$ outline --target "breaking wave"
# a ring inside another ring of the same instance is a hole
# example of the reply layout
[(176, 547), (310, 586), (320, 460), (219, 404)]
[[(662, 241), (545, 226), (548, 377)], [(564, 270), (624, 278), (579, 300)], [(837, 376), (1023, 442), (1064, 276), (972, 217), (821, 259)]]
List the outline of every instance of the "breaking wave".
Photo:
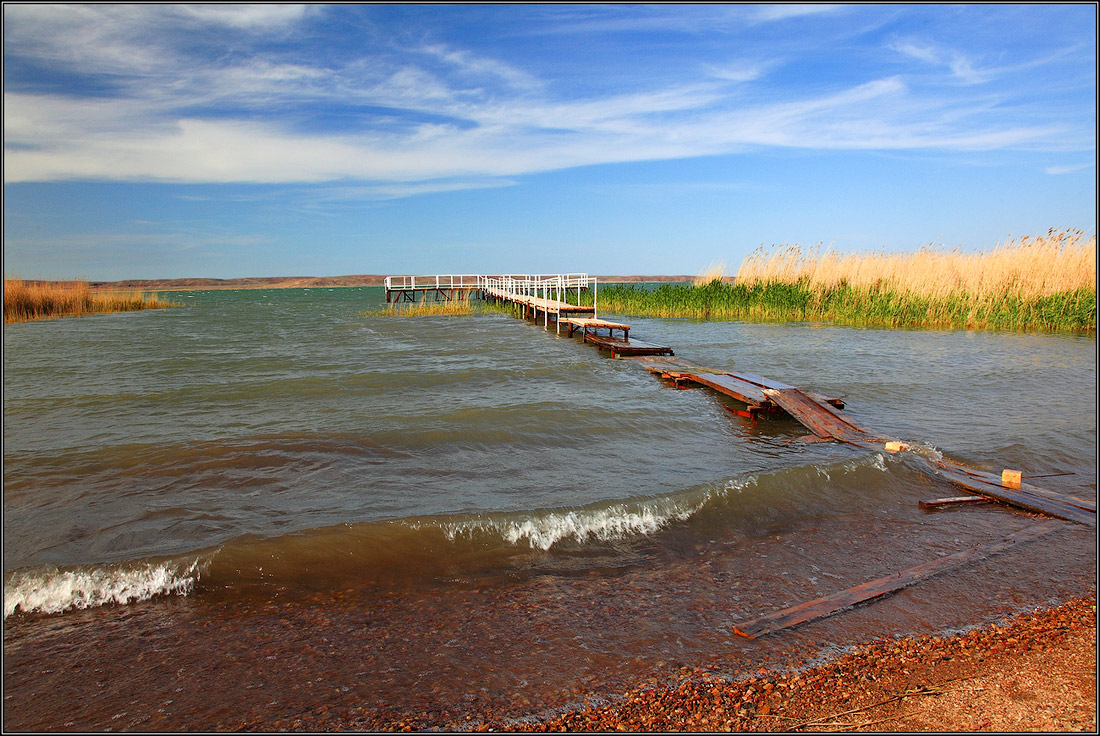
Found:
[(547, 550), (563, 540), (571, 540), (581, 545), (590, 539), (606, 542), (655, 533), (672, 522), (686, 520), (705, 506), (712, 494), (705, 490), (701, 497), (687, 502), (673, 498), (661, 498), (643, 501), (616, 503), (595, 508), (547, 511), (540, 514), (517, 517), (509, 514), (494, 518), (479, 518), (446, 523), (441, 528), (449, 540), (487, 532), (498, 534), (504, 542), (514, 545), (525, 543), (536, 549)]
[(904, 460), (875, 453), (829, 465), (814, 464), (769, 472), (751, 473), (667, 494), (562, 508), (439, 515), (318, 527), (272, 537), (246, 535), (169, 560), (140, 560), (67, 569), (37, 567), (14, 571), (5, 579), (4, 618), (18, 612), (56, 613), (111, 604), (128, 604), (163, 595), (187, 595), (197, 590), (261, 591), (273, 586), (299, 591), (465, 578), (472, 575), (516, 574), (525, 569), (572, 569), (589, 563), (606, 568), (645, 563), (639, 545), (659, 544), (670, 532), (680, 540), (740, 530), (747, 534), (765, 524), (866, 496), (866, 487), (880, 485), (872, 478), (904, 469)]
[(122, 604), (146, 600), (155, 596), (169, 594), (186, 595), (192, 591), (204, 566), (204, 559), (198, 558), (189, 562), (131, 563), (115, 566), (102, 566), (85, 569), (62, 570), (55, 568), (38, 568), (14, 572), (4, 584), (4, 619), (16, 612), (60, 613), (72, 609), (85, 609), (111, 603)]

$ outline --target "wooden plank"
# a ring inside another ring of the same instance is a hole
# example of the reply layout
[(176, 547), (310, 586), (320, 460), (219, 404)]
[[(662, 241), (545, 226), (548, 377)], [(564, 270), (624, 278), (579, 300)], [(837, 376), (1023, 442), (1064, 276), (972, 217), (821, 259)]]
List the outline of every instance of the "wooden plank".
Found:
[(763, 388), (768, 388), (778, 390), (791, 389), (796, 388), (787, 384), (757, 375), (757, 374), (739, 372), (730, 372), (730, 374), (739, 379), (746, 382), (753, 383)]
[(881, 438), (870, 433), (850, 419), (840, 416), (838, 412), (828, 405), (815, 401), (797, 389), (779, 389), (765, 388), (762, 393), (785, 410), (815, 434), (821, 437), (835, 439), (868, 448), (882, 445)]
[[(1040, 488), (1027, 483), (1021, 483), (1018, 489), (1024, 492), (1044, 497), (1059, 503), (1069, 504), (1095, 513), (1096, 509), (1096, 503), (1072, 495), (1059, 493)], [(973, 468), (966, 467), (960, 463), (949, 460), (943, 458), (938, 464), (967, 474), (974, 478), (985, 482), (995, 487), (1005, 487), (1002, 482), (1000, 476)]]
[(599, 335), (585, 332), (584, 337), (585, 341), (610, 350), (615, 355), (629, 355), (660, 354), (665, 353), (673, 355), (671, 347), (657, 345), (634, 340), (629, 341), (609, 336)]
[(943, 464), (933, 463), (932, 467), (941, 475), (952, 483), (985, 496), (1028, 510), (1092, 526), (1096, 524), (1095, 512), (1022, 489), (1012, 489), (986, 482), (964, 471), (950, 468)]
[(919, 507), (924, 509), (939, 508), (949, 506), (967, 504), (977, 504), (992, 503), (994, 499), (984, 496), (958, 496), (954, 497), (942, 498), (918, 502)]
[(734, 627), (735, 634), (752, 639), (835, 613), (854, 605), (897, 591), (929, 577), (946, 572), (1021, 544), (1038, 539), (1064, 527), (1061, 522), (1045, 521), (1028, 527), (1008, 536), (981, 544), (975, 547), (829, 595), (757, 618)]
[(691, 373), (687, 376), (694, 381), (750, 405), (770, 405), (771, 403), (759, 386), (749, 383), (729, 374), (713, 374)]
[(610, 329), (630, 330), (630, 325), (624, 323), (608, 321), (603, 319), (579, 317), (565, 318), (563, 317), (561, 321), (585, 328)]
[(641, 356), (624, 356), (625, 359), (632, 360), (638, 363), (649, 372), (657, 375), (666, 374), (673, 372), (682, 372), (694, 368), (694, 364), (681, 358), (668, 355), (654, 356), (656, 355), (645, 355)]

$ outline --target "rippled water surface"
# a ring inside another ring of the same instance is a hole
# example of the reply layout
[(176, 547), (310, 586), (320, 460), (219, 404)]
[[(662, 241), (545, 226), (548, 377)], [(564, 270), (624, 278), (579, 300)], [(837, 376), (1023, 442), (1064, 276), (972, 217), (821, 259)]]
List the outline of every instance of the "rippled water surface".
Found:
[[(383, 299), (380, 288), (183, 292), (185, 308), (11, 325), (4, 327), (4, 492), (5, 728), (176, 729), (357, 722), (406, 717), (423, 727), (453, 727), (484, 713), (530, 718), (590, 697), (611, 697), (627, 684), (672, 677), (686, 664), (733, 675), (881, 636), (961, 628), (1084, 591), (1095, 577), (1095, 532), (1071, 523), (1055, 535), (848, 612), (750, 643), (731, 634), (736, 623), (963, 549), (1036, 523), (1030, 515), (996, 504), (925, 513), (918, 500), (960, 494), (914, 458), (797, 440), (807, 432), (790, 418), (742, 419), (736, 402), (704, 389), (675, 390), (639, 367), (505, 314), (401, 319), (362, 316)], [(744, 370), (846, 400), (846, 412), (864, 425), (985, 469), (1017, 468), (1044, 477), (1038, 486), (1096, 499), (1096, 341), (1090, 336), (880, 330), (630, 318), (632, 337), (672, 346), (677, 355), (713, 368)]]

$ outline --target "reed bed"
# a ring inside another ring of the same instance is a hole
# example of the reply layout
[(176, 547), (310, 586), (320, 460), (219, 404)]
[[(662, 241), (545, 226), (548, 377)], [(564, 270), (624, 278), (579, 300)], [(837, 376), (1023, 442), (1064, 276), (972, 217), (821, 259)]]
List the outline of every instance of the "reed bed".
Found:
[(723, 261), (714, 261), (699, 273), (693, 281), (693, 287), (703, 287), (715, 280), (721, 280), (725, 279), (726, 265)]
[(732, 284), (698, 277), (693, 285), (664, 285), (652, 291), (632, 285), (609, 285), (599, 289), (599, 311), (667, 317), (761, 321), (812, 321), (848, 325), (1066, 331), (1096, 331), (1096, 239), (1077, 230), (1051, 231), (1046, 236), (1017, 238), (986, 252), (966, 253), (927, 246), (915, 252), (847, 254), (818, 248), (804, 251), (797, 245), (757, 250), (743, 261)]
[(395, 302), (379, 308), (364, 310), (359, 313), (361, 317), (418, 317), (444, 315), (461, 316), (486, 313), (497, 313), (507, 311), (507, 306), (501, 304), (472, 300), (467, 293), (451, 300), (427, 300), (416, 302)]
[(183, 306), (179, 303), (160, 301), (156, 293), (132, 291), (99, 292), (92, 290), (87, 282), (80, 281), (47, 282), (16, 279), (4, 279), (4, 323), (20, 322), (71, 316), (80, 316), (95, 313), (120, 312)]

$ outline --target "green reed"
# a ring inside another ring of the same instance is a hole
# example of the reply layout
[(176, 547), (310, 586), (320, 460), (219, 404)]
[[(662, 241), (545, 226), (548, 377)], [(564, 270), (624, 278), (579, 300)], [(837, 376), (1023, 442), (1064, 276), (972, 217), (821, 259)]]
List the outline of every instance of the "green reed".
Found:
[[(735, 320), (768, 322), (807, 321), (853, 326), (914, 327), (1067, 331), (1094, 331), (1096, 327), (1096, 289), (1080, 288), (1047, 295), (1023, 296), (1007, 291), (979, 296), (960, 292), (942, 296), (923, 296), (887, 288), (855, 287), (845, 283), (830, 287), (809, 284), (807, 280), (758, 282), (748, 285), (715, 280), (701, 287), (688, 284), (664, 284), (652, 290), (632, 284), (601, 284), (598, 293), (598, 312), (712, 320)], [(582, 296), (582, 303), (592, 304), (591, 293)]]

